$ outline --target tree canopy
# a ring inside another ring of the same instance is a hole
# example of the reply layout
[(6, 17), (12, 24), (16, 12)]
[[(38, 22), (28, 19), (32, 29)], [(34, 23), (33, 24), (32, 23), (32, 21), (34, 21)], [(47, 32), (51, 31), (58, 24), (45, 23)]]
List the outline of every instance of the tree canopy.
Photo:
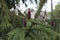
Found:
[[(48, 23), (47, 25), (44, 21), (38, 21), (38, 20), (36, 20), (37, 17), (38, 17), (41, 11), (41, 9), (42, 9), (43, 5), (47, 2), (47, 0), (39, 0), (40, 2), (39, 3), (38, 9), (35, 15), (35, 19), (30, 18), (28, 19), (28, 18), (30, 14), (29, 14), (30, 12), (28, 12), (28, 16), (26, 12), (25, 15), (21, 13), (20, 10), (18, 10), (18, 15), (16, 15), (15, 11), (10, 11), (11, 8), (14, 8), (15, 9), (16, 8), (15, 4), (18, 4), (19, 0), (0, 0), (0, 39), (2, 39), (2, 40), (55, 40), (60, 37), (60, 29), (59, 28), (60, 28), (59, 26), (58, 20), (55, 19), (57, 24), (58, 23), (56, 26), (56, 30), (53, 29), (53, 27), (51, 26), (51, 24)], [(56, 12), (54, 11), (54, 13), (56, 13), (56, 15), (53, 14), (52, 19), (51, 20), (54, 18), (55, 18), (55, 15), (57, 18), (60, 18), (56, 16), (60, 12), (56, 10)], [(23, 3), (25, 3), (26, 2), (26, 0), (22, 0)], [(33, 3), (32, 0), (30, 0), (31, 3)], [(35, 3), (37, 3), (37, 0), (35, 0)], [(49, 22), (51, 22), (50, 20)], [(54, 17), (53, 17), (54, 16)], [(48, 22), (48, 21), (47, 21)], [(60, 21), (59, 21), (60, 22)], [(58, 26), (58, 27), (57, 27)], [(58, 40), (59, 40), (59, 39)]]

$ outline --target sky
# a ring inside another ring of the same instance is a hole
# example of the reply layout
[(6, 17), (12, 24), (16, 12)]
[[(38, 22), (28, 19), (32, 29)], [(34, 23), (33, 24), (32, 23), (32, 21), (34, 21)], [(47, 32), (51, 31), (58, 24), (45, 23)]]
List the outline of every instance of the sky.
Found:
[[(24, 12), (26, 9), (31, 8), (35, 10), (36, 10), (37, 5), (35, 3), (33, 4), (30, 3), (29, 0), (26, 1), (28, 2), (24, 2), (29, 6), (26, 8), (24, 3), (23, 5), (22, 1), (19, 2), (19, 6), (18, 7), (20, 11)], [(48, 12), (51, 11), (51, 0), (47, 0), (47, 3), (43, 6), (42, 11), (44, 11), (46, 9)], [(52, 0), (53, 2), (53, 9), (55, 9), (55, 5), (60, 1), (58, 0)], [(34, 1), (35, 0), (33, 0), (33, 1)]]
[[(47, 0), (47, 4), (44, 6), (42, 10), (44, 11), (45, 8), (47, 11), (51, 11), (51, 0)], [(52, 0), (53, 4), (53, 9), (55, 9), (55, 7), (59, 1), (60, 0)]]

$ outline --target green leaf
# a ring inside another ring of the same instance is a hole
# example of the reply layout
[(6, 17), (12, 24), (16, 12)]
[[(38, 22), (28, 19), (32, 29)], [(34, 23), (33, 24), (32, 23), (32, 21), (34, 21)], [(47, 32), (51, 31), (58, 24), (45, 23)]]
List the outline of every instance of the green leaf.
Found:
[(35, 20), (39, 15), (43, 6), (47, 0), (40, 0), (38, 9), (35, 15), (35, 19), (34, 17)]
[[(19, 28), (17, 28), (8, 33), (8, 37), (9, 35), (8, 40), (24, 40), (25, 35), (25, 31)], [(13, 38), (12, 39), (12, 37), (13, 37)]]

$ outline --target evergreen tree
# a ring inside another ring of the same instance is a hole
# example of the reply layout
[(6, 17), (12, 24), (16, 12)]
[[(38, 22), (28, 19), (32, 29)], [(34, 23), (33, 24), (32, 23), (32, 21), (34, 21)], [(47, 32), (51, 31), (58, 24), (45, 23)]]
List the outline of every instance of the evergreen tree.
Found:
[[(35, 19), (30, 18), (29, 20), (27, 14), (25, 15), (20, 12), (18, 9), (18, 15), (15, 14), (15, 11), (9, 11), (13, 7), (15, 9), (16, 7), (15, 7), (15, 1), (16, 1), (16, 3), (18, 4), (18, 2), (19, 0), (17, 0), (17, 1), (16, 0), (0, 0), (0, 9), (1, 11), (0, 11), (0, 33), (3, 40), (52, 40), (51, 38), (53, 38), (53, 40), (55, 40), (56, 36), (60, 34), (54, 31), (49, 24), (45, 24), (45, 22), (41, 22), (41, 21), (36, 20), (36, 19), (39, 16), (39, 14), (43, 6), (46, 3), (46, 0), (39, 0), (40, 1), (38, 9), (35, 15)], [(26, 25), (26, 27), (24, 27), (23, 22), (24, 22), (24, 24)], [(23, 4), (25, 0), (22, 0), (23, 1)], [(30, 0), (32, 2), (32, 0)], [(35, 1), (37, 1), (35, 0)], [(11, 4), (13, 4), (11, 5)], [(25, 20), (23, 21), (23, 20)], [(37, 3), (37, 2), (36, 2)], [(25, 21), (25, 22), (24, 21)]]

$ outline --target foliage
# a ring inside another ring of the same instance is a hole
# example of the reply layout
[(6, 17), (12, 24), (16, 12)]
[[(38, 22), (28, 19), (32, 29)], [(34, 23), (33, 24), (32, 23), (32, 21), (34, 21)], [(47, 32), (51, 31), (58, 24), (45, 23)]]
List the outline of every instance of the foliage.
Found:
[(9, 37), (8, 36), (8, 40), (24, 40), (24, 37), (25, 33), (24, 32), (26, 31), (19, 29), (21, 28), (17, 28), (8, 33)]
[(35, 15), (35, 20), (39, 15), (41, 10), (45, 2), (46, 4), (47, 0), (40, 0), (39, 6), (37, 11)]
[[(59, 33), (60, 33), (60, 29), (59, 31), (60, 27), (60, 24), (59, 26), (60, 22), (60, 4), (58, 3), (55, 7), (55, 11), (54, 9), (52, 15), (51, 13), (52, 17), (50, 23), (53, 19), (55, 23), (55, 27), (54, 25), (53, 30)], [(60, 34), (57, 38), (56, 36), (57, 39), (55, 40), (60, 40), (59, 36), (60, 38)]]
[[(0, 0), (0, 5), (1, 5), (0, 9), (1, 7), (0, 20), (0, 29), (1, 37), (5, 40), (51, 40), (52, 37), (54, 40), (55, 40), (56, 36), (60, 35), (58, 34), (60, 33), (55, 32), (51, 27), (49, 24), (45, 24), (45, 22), (43, 22), (36, 20), (36, 19), (38, 16), (43, 6), (46, 1), (47, 0), (40, 0), (39, 6), (35, 16), (35, 19), (31, 19), (33, 18), (29, 19), (28, 18), (26, 13), (25, 15), (23, 14), (18, 10), (18, 15), (16, 15), (14, 11), (9, 11), (13, 6), (15, 9), (15, 1), (17, 2), (19, 2), (15, 0), (16, 1), (13, 0), (12, 1), (10, 0)], [(26, 23), (26, 27), (25, 28), (23, 24), (23, 20), (24, 18), (27, 24)], [(23, 0), (23, 4), (24, 2), (26, 0)], [(10, 1), (12, 2), (10, 5)], [(31, 2), (33, 1), (31, 0), (30, 0)], [(11, 6), (12, 3), (13, 5)], [(35, 0), (35, 1), (36, 1), (37, 0)], [(19, 3), (17, 3), (17, 4), (18, 4)]]

